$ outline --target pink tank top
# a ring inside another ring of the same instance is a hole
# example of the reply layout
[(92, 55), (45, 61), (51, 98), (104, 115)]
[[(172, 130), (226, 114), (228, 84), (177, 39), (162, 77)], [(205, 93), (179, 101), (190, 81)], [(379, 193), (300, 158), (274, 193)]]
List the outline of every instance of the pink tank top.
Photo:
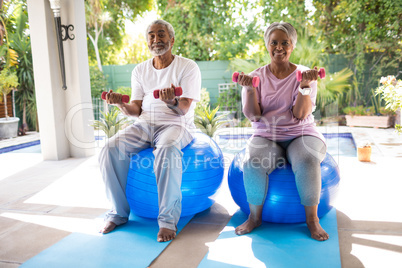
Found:
[[(315, 126), (314, 117), (311, 113), (305, 120), (300, 120), (293, 116), (292, 107), (295, 105), (300, 83), (296, 78), (296, 70), (304, 71), (310, 69), (301, 65), (297, 65), (297, 69), (287, 77), (283, 79), (279, 79), (273, 75), (269, 69), (268, 64), (253, 71), (250, 75), (260, 77), (260, 83), (257, 89), (257, 95), (258, 101), (262, 110), (262, 118), (257, 122), (252, 123), (254, 130), (254, 136), (260, 136), (275, 141), (287, 141), (302, 136), (308, 135), (318, 137), (325, 143), (325, 139)], [(311, 83), (312, 92), (310, 96), (312, 102), (313, 108), (315, 107), (317, 92), (317, 82)]]

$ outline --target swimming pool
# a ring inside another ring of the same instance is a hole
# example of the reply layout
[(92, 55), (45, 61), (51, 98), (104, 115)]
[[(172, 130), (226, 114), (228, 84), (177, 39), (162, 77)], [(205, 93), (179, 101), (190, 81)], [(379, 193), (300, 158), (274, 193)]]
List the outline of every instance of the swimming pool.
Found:
[[(356, 155), (356, 146), (355, 142), (351, 133), (322, 133), (326, 139), (327, 147), (327, 151), (334, 157), (338, 156), (355, 157)], [(217, 138), (217, 142), (223, 153), (237, 154), (241, 150), (247, 146), (247, 141), (251, 136), (251, 134), (244, 134), (242, 135), (219, 135)], [(41, 153), (40, 141), (36, 141), (28, 143), (4, 148), (0, 148), (0, 154), (9, 152), (18, 153)], [(96, 140), (102, 140), (103, 137), (95, 136)]]
[(0, 154), (11, 152), (16, 153), (39, 153), (41, 152), (40, 145), (40, 140), (30, 142), (16, 145), (15, 145), (3, 148), (0, 148)]
[[(355, 142), (351, 133), (323, 133), (326, 140), (327, 148), (327, 152), (331, 154), (334, 157), (338, 156), (355, 157), (356, 155), (356, 146)], [(235, 154), (242, 150), (247, 145), (247, 141), (251, 136), (251, 134), (246, 134), (244, 135), (219, 135), (217, 139), (218, 144), (222, 150), (223, 153), (228, 153)]]

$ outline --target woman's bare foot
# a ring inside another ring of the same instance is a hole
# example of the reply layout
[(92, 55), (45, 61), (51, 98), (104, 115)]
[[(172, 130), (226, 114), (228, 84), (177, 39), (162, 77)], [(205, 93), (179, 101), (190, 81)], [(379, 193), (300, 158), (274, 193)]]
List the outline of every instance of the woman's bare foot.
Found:
[(307, 226), (311, 234), (311, 237), (316, 240), (320, 241), (324, 241), (329, 239), (329, 236), (321, 226), (319, 222), (319, 219), (317, 215), (318, 205), (314, 205), (316, 206), (304, 206), (306, 214), (306, 220)]
[(100, 231), (100, 233), (106, 234), (112, 231), (116, 228), (117, 225), (114, 223), (110, 221), (107, 221), (104, 226)]
[(249, 219), (251, 218), (249, 217), (246, 221), (235, 229), (235, 233), (238, 235), (243, 235), (249, 233), (254, 229), (260, 226), (262, 222), (261, 220), (257, 220), (257, 221)]
[(249, 203), (250, 213), (248, 219), (242, 224), (235, 229), (235, 233), (238, 235), (243, 235), (249, 233), (254, 229), (260, 226), (262, 222), (262, 213), (263, 205), (254, 205)]
[(165, 228), (160, 228), (160, 229), (157, 236), (157, 241), (160, 242), (166, 242), (171, 240), (175, 238), (176, 234), (176, 232), (172, 230)]
[(319, 241), (324, 241), (329, 239), (329, 236), (321, 226), (318, 218), (314, 219), (308, 220), (306, 222), (312, 238)]

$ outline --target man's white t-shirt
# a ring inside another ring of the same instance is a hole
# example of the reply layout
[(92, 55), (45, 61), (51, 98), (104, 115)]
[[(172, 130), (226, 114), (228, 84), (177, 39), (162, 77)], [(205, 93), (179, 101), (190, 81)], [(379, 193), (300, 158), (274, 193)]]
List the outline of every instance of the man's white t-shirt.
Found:
[[(163, 69), (156, 69), (153, 65), (153, 59), (148, 60), (137, 65), (132, 72), (131, 82), (132, 88), (131, 100), (142, 100), (142, 112), (138, 120), (157, 125), (166, 124), (170, 124), (181, 125), (190, 128), (194, 128), (194, 110), (196, 103), (200, 100), (201, 80), (201, 73), (197, 64), (193, 61), (189, 59), (175, 55), (171, 64), (167, 67)], [(153, 95), (154, 90), (171, 87), (171, 83), (176, 87), (181, 87), (183, 91), (182, 97), (189, 98), (193, 100), (189, 110), (184, 116), (179, 115), (173, 110), (167, 107), (165, 103), (159, 99), (155, 99)]]

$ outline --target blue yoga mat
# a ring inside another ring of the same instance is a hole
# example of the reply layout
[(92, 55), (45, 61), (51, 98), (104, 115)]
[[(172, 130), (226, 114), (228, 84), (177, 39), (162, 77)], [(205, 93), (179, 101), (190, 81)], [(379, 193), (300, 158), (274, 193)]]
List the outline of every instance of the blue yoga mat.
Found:
[(235, 227), (241, 224), (247, 219), (247, 215), (240, 210), (235, 213), (228, 224), (221, 233), (216, 241), (208, 244), (210, 250), (197, 268), (209, 268), (264, 267), (287, 268), (292, 267), (305, 268), (336, 268), (341, 268), (336, 213), (336, 209), (332, 208), (328, 214), (321, 218), (320, 223), (330, 236), (329, 240), (322, 242), (310, 238), (310, 234), (305, 224), (277, 224), (264, 222), (260, 227), (249, 234), (241, 236), (237, 236), (234, 232)]
[[(117, 228), (109, 234), (96, 236), (92, 235), (78, 233), (74, 233), (68, 236), (49, 248), (43, 251), (23, 264), (21, 267), (51, 267), (56, 268), (87, 267), (106, 268), (117, 267), (121, 268), (128, 267), (139, 267), (143, 268), (148, 266), (167, 246), (171, 242), (157, 242), (156, 238), (159, 228), (156, 220), (143, 218), (134, 215), (130, 215), (130, 219), (128, 223)], [(178, 225), (179, 231), (188, 223), (192, 216), (180, 218)]]

